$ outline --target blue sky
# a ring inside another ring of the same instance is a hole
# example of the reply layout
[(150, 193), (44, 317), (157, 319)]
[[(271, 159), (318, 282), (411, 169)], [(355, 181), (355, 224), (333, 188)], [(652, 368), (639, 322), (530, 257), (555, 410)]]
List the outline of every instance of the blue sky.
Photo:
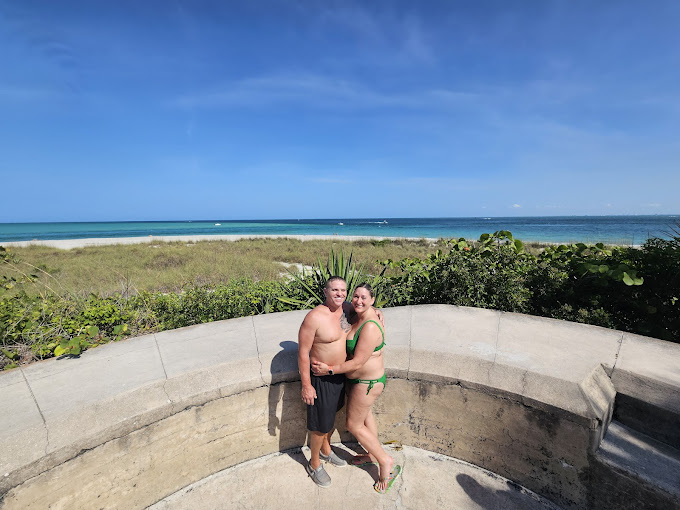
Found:
[(60, 0), (0, 1), (0, 180), (3, 189), (0, 222), (198, 219), (508, 216), (604, 214), (678, 214), (680, 210), (680, 2), (608, 0), (440, 1), (222, 1), (184, 0), (99, 2)]

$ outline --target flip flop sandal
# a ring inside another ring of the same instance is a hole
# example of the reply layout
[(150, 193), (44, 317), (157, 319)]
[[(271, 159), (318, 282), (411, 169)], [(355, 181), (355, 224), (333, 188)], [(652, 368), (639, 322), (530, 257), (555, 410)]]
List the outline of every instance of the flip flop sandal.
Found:
[(402, 469), (400, 465), (397, 465), (390, 474), (386, 480), (387, 484), (384, 490), (380, 490), (376, 487), (379, 482), (374, 483), (374, 490), (380, 494), (384, 494), (390, 489), (394, 482), (401, 472)]
[(357, 467), (363, 467), (373, 465), (379, 465), (377, 464), (379, 463), (370, 461), (370, 460), (362, 462), (359, 460), (362, 458), (369, 458), (371, 457), (367, 456), (362, 455), (362, 456), (354, 456), (350, 462), (351, 465)]

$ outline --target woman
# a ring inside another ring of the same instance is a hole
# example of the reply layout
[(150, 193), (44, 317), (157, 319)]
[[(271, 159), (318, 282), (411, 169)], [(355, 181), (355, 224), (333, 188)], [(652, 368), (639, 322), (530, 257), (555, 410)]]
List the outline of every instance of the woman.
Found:
[(352, 464), (361, 465), (378, 462), (379, 466), (379, 479), (373, 486), (377, 492), (384, 493), (389, 489), (401, 471), (401, 466), (394, 467), (394, 461), (384, 450), (378, 439), (377, 426), (371, 410), (373, 404), (383, 391), (386, 383), (383, 358), (384, 332), (380, 326), (377, 315), (372, 307), (375, 300), (373, 290), (369, 284), (363, 283), (354, 290), (352, 301), (357, 317), (347, 335), (346, 346), (348, 359), (339, 365), (331, 366), (313, 359), (312, 370), (315, 375), (346, 374), (348, 387), (347, 391), (348, 395), (346, 427), (367, 451), (368, 455), (354, 457)]

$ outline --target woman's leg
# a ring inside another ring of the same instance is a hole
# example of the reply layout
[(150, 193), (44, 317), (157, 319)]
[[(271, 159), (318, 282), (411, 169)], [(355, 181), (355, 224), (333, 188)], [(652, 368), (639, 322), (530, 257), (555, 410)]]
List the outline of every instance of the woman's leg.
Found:
[[(372, 412), (372, 408), (370, 408), (366, 417), (364, 421), (364, 424), (371, 433), (373, 435), (376, 437), (378, 436), (377, 424), (375, 420)], [(368, 462), (378, 462), (375, 458), (369, 454), (367, 455), (362, 455), (355, 457), (354, 464), (360, 464)]]
[(377, 426), (371, 412), (371, 406), (382, 392), (384, 385), (376, 384), (367, 395), (367, 384), (355, 384), (350, 386), (346, 424), (348, 429), (368, 452), (379, 464), (380, 474), (378, 483), (376, 487), (380, 490), (385, 490), (385, 481), (389, 476), (395, 461), (385, 452), (377, 437)]

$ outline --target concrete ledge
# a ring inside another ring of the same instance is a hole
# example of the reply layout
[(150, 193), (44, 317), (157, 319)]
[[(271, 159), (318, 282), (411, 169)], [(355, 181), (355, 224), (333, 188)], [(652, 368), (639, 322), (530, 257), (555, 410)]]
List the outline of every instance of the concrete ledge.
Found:
[[(305, 444), (306, 438), (304, 408), (300, 400), (297, 370), (297, 331), (306, 311), (249, 317), (189, 327), (111, 344), (86, 352), (78, 360), (50, 360), (0, 375), (0, 405), (13, 411), (0, 418), (0, 508), (92, 507), (143, 508), (215, 472), (256, 457)], [(592, 488), (583, 477), (611, 419), (616, 391), (622, 390), (676, 412), (680, 385), (680, 346), (596, 327), (507, 313), (443, 305), (385, 309), (387, 325), (386, 368), (390, 381), (375, 410), (383, 439), (400, 439), (403, 443), (461, 459), (500, 474), (565, 507), (585, 508)], [(642, 390), (634, 384), (637, 379), (647, 381)], [(339, 439), (352, 439), (341, 429)]]

